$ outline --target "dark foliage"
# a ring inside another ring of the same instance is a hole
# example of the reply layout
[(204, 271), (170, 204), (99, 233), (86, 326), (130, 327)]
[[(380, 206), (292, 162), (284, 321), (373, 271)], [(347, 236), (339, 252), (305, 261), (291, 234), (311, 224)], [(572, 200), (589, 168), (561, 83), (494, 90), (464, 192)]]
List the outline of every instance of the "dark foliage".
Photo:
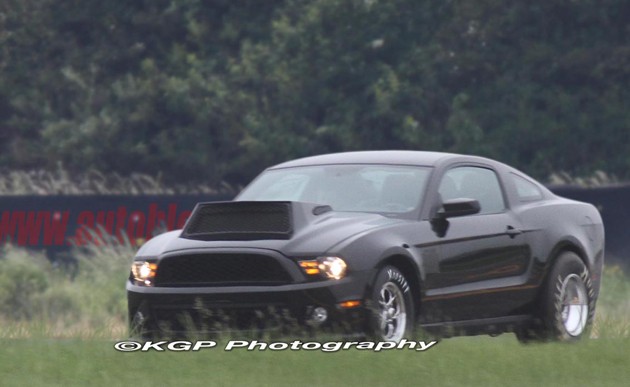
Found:
[(297, 157), (335, 151), (365, 149), (420, 149), (472, 153), (498, 158), (543, 179), (556, 170), (587, 175), (598, 169), (626, 178), (630, 177), (630, 23), (630, 2), (610, 0), (507, 0), (314, 0), (114, 1), (74, 0), (6, 0), (0, 3), (0, 164), (14, 168), (55, 167), (59, 161), (76, 173), (90, 168), (127, 174), (133, 171), (154, 174), (161, 170), (166, 180), (243, 183), (269, 164)]

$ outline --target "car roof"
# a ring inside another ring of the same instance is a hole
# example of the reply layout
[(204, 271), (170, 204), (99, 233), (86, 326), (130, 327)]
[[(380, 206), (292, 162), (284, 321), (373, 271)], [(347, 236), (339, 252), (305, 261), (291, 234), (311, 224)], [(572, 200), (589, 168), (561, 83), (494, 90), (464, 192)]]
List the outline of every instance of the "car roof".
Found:
[(382, 164), (405, 165), (434, 166), (441, 162), (464, 158), (470, 161), (480, 161), (496, 163), (496, 161), (480, 157), (449, 153), (422, 151), (392, 150), (384, 151), (363, 151), (336, 153), (307, 157), (286, 162), (270, 167), (270, 169), (295, 167), (312, 165), (333, 164)]

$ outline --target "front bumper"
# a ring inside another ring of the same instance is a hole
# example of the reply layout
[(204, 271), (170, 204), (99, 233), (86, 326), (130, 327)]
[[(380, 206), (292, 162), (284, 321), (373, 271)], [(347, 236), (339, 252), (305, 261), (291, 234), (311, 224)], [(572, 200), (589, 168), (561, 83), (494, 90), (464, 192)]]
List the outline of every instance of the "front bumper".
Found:
[[(345, 333), (362, 330), (366, 315), (364, 299), (370, 272), (352, 272), (348, 277), (340, 280), (326, 280), (315, 282), (306, 282), (275, 286), (172, 287), (152, 287), (138, 286), (128, 281), (127, 286), (129, 320), (132, 334), (143, 333), (165, 335), (194, 331), (203, 333), (222, 332), (262, 331), (275, 330), (286, 333), (291, 331), (296, 327), (316, 327), (338, 329)], [(343, 308), (339, 304), (352, 300), (361, 300), (361, 306), (352, 308)], [(319, 321), (313, 316), (317, 314), (321, 318), (321, 308), (325, 308), (326, 316), (325, 321)]]

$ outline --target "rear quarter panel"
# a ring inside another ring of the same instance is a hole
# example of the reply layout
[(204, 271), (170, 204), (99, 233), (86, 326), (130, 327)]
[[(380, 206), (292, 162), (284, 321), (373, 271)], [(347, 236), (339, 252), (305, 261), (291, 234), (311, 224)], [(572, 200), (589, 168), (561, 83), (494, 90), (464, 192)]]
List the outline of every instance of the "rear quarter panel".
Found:
[(515, 212), (522, 221), (523, 227), (532, 249), (532, 265), (530, 278), (532, 282), (541, 283), (561, 251), (570, 250), (578, 253), (590, 270), (595, 292), (599, 293), (599, 288), (604, 256), (604, 229), (601, 217), (597, 209), (590, 204), (575, 201), (559, 197), (553, 197), (540, 201), (522, 204), (515, 208)]

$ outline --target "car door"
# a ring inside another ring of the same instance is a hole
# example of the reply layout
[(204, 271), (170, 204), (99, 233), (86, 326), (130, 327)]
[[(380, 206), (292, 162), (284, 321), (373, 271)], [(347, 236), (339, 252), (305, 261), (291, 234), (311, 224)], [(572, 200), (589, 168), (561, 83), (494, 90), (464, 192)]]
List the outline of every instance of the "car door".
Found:
[(428, 245), (434, 256), (432, 267), (427, 270), (425, 279), (426, 289), (427, 312), (439, 320), (453, 321), (495, 317), (509, 314), (515, 305), (526, 302), (526, 298), (520, 301), (514, 291), (524, 281), (523, 277), (528, 268), (531, 253), (525, 236), (521, 231), (521, 224), (513, 213), (508, 209), (501, 183), (497, 173), (489, 167), (463, 165), (451, 168), (444, 173), (440, 182), (437, 197), (442, 201), (464, 198), (475, 199), (481, 204), (479, 213), (466, 216), (448, 218), (445, 232)]

